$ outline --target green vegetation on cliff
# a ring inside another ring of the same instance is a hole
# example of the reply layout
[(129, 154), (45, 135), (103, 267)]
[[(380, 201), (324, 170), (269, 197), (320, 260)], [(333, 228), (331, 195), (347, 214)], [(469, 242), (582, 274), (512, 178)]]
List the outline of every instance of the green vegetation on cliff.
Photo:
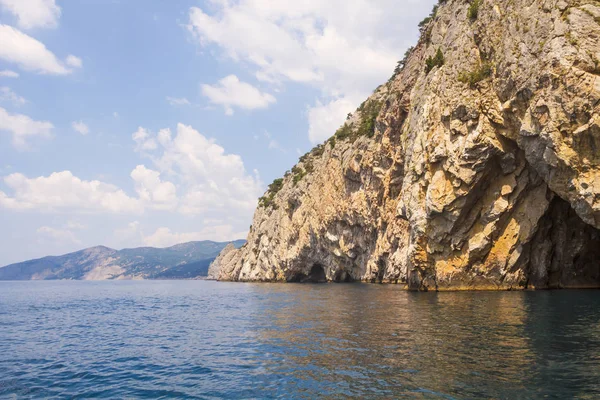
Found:
[(278, 178), (273, 181), (268, 187), (267, 193), (259, 199), (259, 207), (267, 207), (271, 205), (276, 194), (282, 189), (283, 185), (283, 178)]
[(477, 83), (482, 81), (487, 78), (491, 76), (492, 72), (492, 64), (488, 62), (478, 64), (472, 71), (462, 71), (458, 76), (458, 81), (467, 84), (472, 87)]
[(425, 71), (428, 73), (434, 68), (443, 66), (445, 62), (445, 59), (442, 50), (438, 48), (435, 55), (432, 58), (431, 56), (426, 59)]

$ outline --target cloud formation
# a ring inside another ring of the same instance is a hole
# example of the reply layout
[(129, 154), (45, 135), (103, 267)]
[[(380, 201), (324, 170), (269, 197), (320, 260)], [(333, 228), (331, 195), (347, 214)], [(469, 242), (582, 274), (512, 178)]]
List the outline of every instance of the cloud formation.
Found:
[(247, 83), (240, 81), (236, 75), (230, 75), (220, 80), (216, 85), (201, 84), (201, 88), (203, 95), (207, 97), (211, 103), (223, 106), (227, 115), (231, 115), (234, 113), (233, 108), (236, 107), (247, 110), (261, 109), (265, 109), (271, 104), (276, 102), (275, 97), (270, 94), (261, 92), (259, 89)]
[(68, 55), (65, 61), (67, 65), (76, 68), (81, 68), (83, 65), (82, 59), (78, 57), (73, 55)]
[(74, 130), (82, 135), (86, 135), (90, 132), (89, 128), (86, 124), (81, 121), (73, 121), (71, 125)]
[(14, 92), (8, 87), (0, 87), (0, 101), (7, 101), (11, 103), (16, 106), (20, 106), (24, 105), (27, 101), (21, 96), (18, 95)]
[(418, 30), (412, 21), (430, 11), (433, 1), (409, 0), (401, 7), (396, 0), (329, 0), (281, 1), (241, 0), (236, 1), (213, 1), (210, 8), (191, 7), (189, 14), (188, 28), (201, 46), (217, 45), (226, 56), (235, 61), (253, 67), (258, 80), (279, 84), (288, 81), (310, 85), (320, 91), (320, 97), (315, 103), (313, 116), (333, 110), (336, 114), (325, 124), (314, 125), (319, 121), (309, 117), (309, 138), (314, 144), (332, 135), (343, 121), (346, 114), (353, 111), (377, 86), (391, 76), (394, 66), (409, 45), (416, 40)]
[(74, 176), (70, 171), (54, 172), (46, 177), (29, 178), (18, 172), (4, 177), (4, 184), (13, 191), (12, 198), (0, 190), (0, 206), (10, 209), (19, 210), (27, 210), (75, 212), (84, 212), (139, 213), (142, 209), (139, 199), (128, 196), (124, 191), (113, 185), (95, 180), (87, 181)]
[(184, 97), (182, 98), (178, 98), (167, 96), (166, 99), (169, 104), (175, 106), (184, 106), (191, 105), (191, 104), (188, 99)]
[(0, 131), (9, 132), (12, 136), (12, 142), (15, 147), (22, 150), (27, 148), (27, 138), (35, 136), (46, 137), (46, 138), (51, 136), (51, 132), (54, 127), (49, 121), (36, 121), (25, 115), (21, 114), (11, 114), (0, 106)]
[(42, 28), (54, 28), (58, 26), (58, 21), (61, 14), (61, 9), (56, 5), (55, 0), (0, 0), (0, 6), (5, 10), (13, 14), (17, 19), (18, 26), (23, 29)]
[(61, 75), (71, 74), (74, 71), (66, 66), (75, 67), (81, 67), (81, 62), (78, 66), (73, 60), (78, 58), (71, 55), (67, 57), (67, 66), (63, 63), (50, 51), (41, 42), (11, 26), (0, 24), (0, 59), (19, 65), (22, 69), (35, 72), (40, 74)]
[(136, 144), (135, 149), (136, 152), (141, 152), (154, 150), (157, 148), (157, 144), (154, 138), (151, 136), (149, 131), (142, 127), (138, 127), (137, 131), (132, 134), (132, 138)]
[(150, 204), (152, 208), (166, 210), (172, 210), (177, 206), (178, 200), (175, 185), (170, 182), (161, 180), (159, 172), (147, 168), (143, 165), (139, 165), (131, 172), (131, 176), (135, 183), (135, 187), (140, 200), (146, 204)]
[[(15, 210), (29, 210), (43, 212), (60, 212), (98, 214), (110, 213), (127, 214), (139, 214), (150, 211), (170, 211), (185, 216), (202, 218), (202, 230), (187, 234), (196, 238), (229, 239), (231, 234), (244, 233), (256, 206), (258, 197), (263, 193), (263, 185), (256, 170), (253, 174), (247, 172), (240, 155), (227, 153), (225, 149), (190, 126), (179, 123), (174, 136), (167, 127), (155, 134), (140, 126), (132, 136), (136, 146), (153, 164), (152, 168), (138, 164), (130, 174), (136, 195), (132, 196), (117, 186), (97, 180), (88, 181), (79, 178), (69, 171), (56, 172), (46, 176), (31, 178), (17, 172), (7, 176), (3, 180), (10, 193), (0, 192), (0, 207)], [(150, 239), (157, 243), (175, 239), (163, 229)]]
[(0, 77), (13, 78), (17, 78), (20, 76), (17, 72), (10, 70), (4, 70), (0, 71)]

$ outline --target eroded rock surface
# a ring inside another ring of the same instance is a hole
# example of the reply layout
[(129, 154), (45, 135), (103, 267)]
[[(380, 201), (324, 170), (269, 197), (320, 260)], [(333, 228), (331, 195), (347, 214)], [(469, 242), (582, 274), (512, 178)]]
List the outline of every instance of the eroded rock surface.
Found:
[[(600, 3), (595, 0), (539, 0), (483, 1), (475, 18), (468, 16), (469, 1), (450, 0), (443, 2), (405, 62), (403, 69), (378, 89), (328, 142), (312, 151), (262, 198), (245, 246), (225, 253), (220, 261), (219, 279), (246, 281), (300, 281), (311, 277), (316, 265), (329, 281), (399, 282), (414, 290), (506, 289), (600, 286), (600, 57)], [(443, 64), (435, 57), (439, 49), (443, 56)], [(424, 68), (429, 57), (430, 71)]]
[(218, 280), (220, 271), (222, 260), (226, 258), (228, 254), (236, 249), (233, 243), (228, 243), (225, 247), (215, 259), (211, 263), (208, 270), (207, 280)]

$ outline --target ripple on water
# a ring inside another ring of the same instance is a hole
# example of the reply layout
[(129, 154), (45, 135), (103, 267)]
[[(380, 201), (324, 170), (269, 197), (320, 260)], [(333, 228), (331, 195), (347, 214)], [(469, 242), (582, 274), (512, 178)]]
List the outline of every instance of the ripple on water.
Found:
[(600, 397), (600, 291), (519, 293), (407, 293), (393, 286), (365, 285), (272, 285), (232, 284), (198, 281), (106, 282), (0, 282), (0, 397), (65, 398), (334, 398), (354, 397), (371, 398), (547, 398)]

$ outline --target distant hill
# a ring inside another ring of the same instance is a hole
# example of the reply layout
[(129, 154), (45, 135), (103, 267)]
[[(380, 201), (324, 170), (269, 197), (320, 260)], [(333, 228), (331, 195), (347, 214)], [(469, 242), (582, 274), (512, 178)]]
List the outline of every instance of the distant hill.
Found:
[[(86, 280), (131, 279), (180, 279), (206, 276), (209, 264), (229, 242), (200, 241), (180, 244), (166, 248), (143, 247), (130, 249), (116, 250), (103, 246), (89, 248), (61, 256), (51, 256), (10, 265), (0, 268), (0, 280), (52, 280), (63, 279)], [(232, 242), (237, 248), (244, 244), (244, 239)]]

